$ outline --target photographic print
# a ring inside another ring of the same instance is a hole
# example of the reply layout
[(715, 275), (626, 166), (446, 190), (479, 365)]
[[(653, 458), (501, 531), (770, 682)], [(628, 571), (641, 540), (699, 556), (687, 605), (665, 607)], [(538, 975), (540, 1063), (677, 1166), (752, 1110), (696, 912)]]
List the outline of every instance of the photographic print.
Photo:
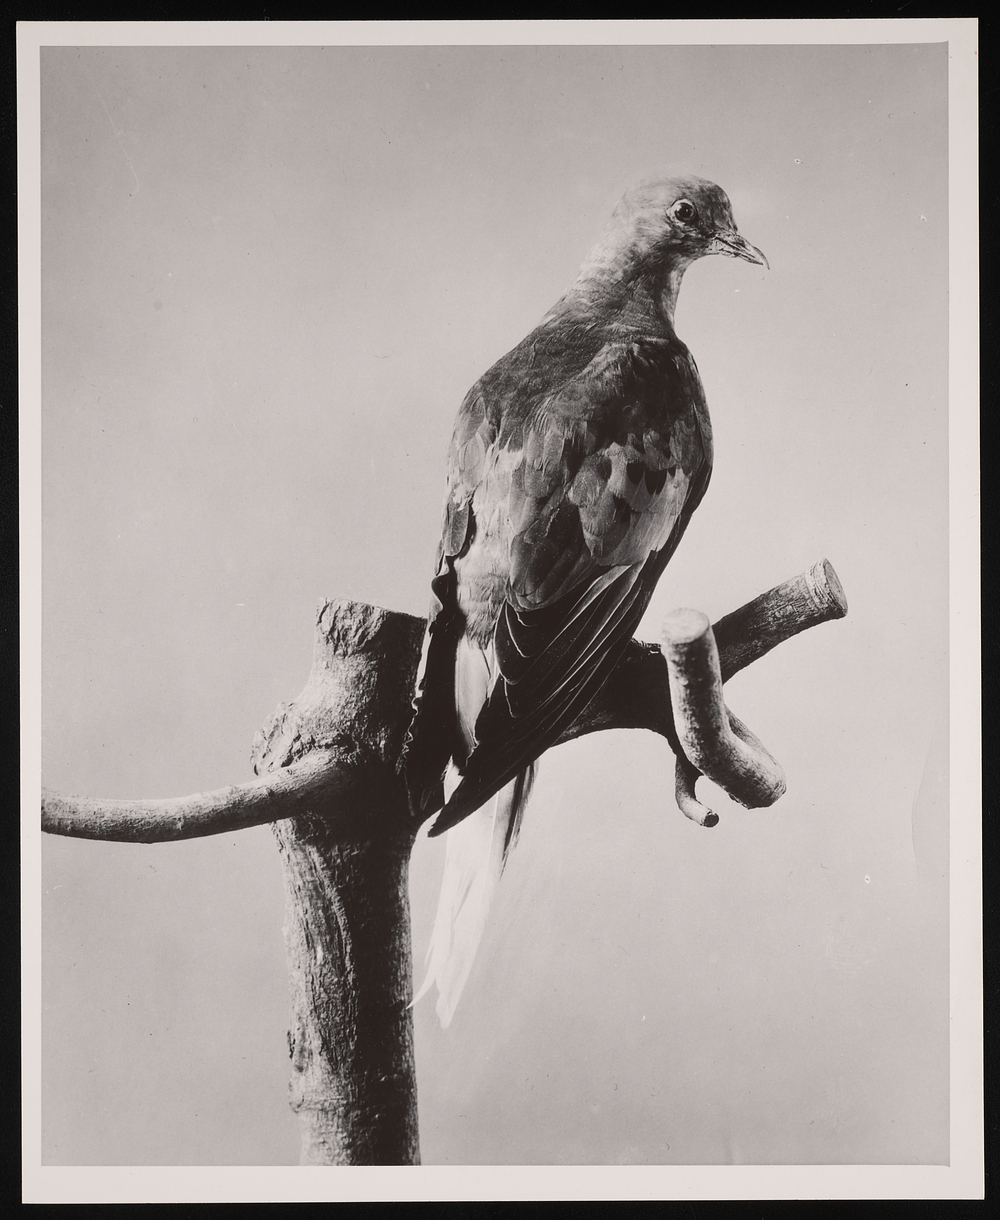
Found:
[[(41, 842), (39, 1168), (339, 1165), (494, 1166), (501, 1198), (511, 1166), (661, 1171), (646, 1197), (667, 1197), (681, 1167), (947, 1167), (954, 1164), (950, 1011), (950, 819), (978, 820), (978, 807), (951, 807), (950, 490), (949, 306), (949, 77), (955, 22), (859, 23), (840, 41), (763, 24), (714, 39), (666, 22), (627, 42), (607, 22), (575, 40), (559, 22), (451, 39), (432, 22), (396, 36), (276, 26), (276, 42), (215, 24), (142, 39), (36, 25), (40, 177), (41, 783), (52, 794)], [(270, 816), (221, 790), (284, 783)]]

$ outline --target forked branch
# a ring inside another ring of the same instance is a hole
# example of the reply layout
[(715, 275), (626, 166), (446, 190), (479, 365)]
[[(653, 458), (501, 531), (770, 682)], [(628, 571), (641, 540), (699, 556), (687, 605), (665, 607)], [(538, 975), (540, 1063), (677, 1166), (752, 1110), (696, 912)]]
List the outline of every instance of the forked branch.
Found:
[(675, 611), (664, 624), (664, 640), (674, 721), (681, 749), (677, 752), (675, 787), (676, 802), (684, 814), (705, 827), (717, 824), (718, 816), (696, 798), (695, 783), (704, 774), (737, 802), (749, 808), (769, 806), (786, 791), (782, 769), (754, 734), (724, 706), (722, 683), (787, 638), (821, 622), (847, 614), (846, 596), (831, 564), (824, 559), (804, 573), (758, 597), (710, 627), (706, 616), (695, 610)]
[(785, 778), (780, 766), (753, 734), (727, 709), (722, 697), (722, 682), (718, 649), (708, 618), (698, 610), (679, 610), (670, 615), (664, 626), (664, 644), (674, 722), (682, 752), (678, 756), (675, 792), (681, 811), (703, 825), (714, 825), (717, 818), (694, 797), (694, 781), (700, 773), (723, 788), (731, 798), (749, 809), (771, 806), (785, 792)]
[[(785, 789), (780, 767), (749, 730), (724, 706), (720, 684), (784, 640), (816, 624), (846, 615), (846, 599), (832, 566), (824, 559), (803, 574), (754, 599), (709, 628), (707, 618), (698, 611), (677, 611), (667, 620), (664, 653), (655, 646), (633, 641), (615, 673), (560, 740), (564, 741), (605, 728), (647, 728), (668, 738), (677, 756), (676, 797), (681, 810), (700, 823), (711, 826), (718, 818), (695, 798), (694, 783), (702, 773), (747, 807), (770, 805)], [(42, 829), (49, 833), (101, 840), (147, 843), (195, 838), (296, 817), (321, 802), (326, 810), (337, 810), (339, 795), (355, 788), (362, 772), (370, 772), (367, 743), (333, 728), (327, 740), (305, 743), (294, 759), (250, 782), (201, 794), (158, 800), (112, 800), (42, 792)], [(398, 629), (391, 633), (395, 655), (384, 658), (401, 672), (413, 672), (421, 633), (421, 621), (408, 615), (379, 612)], [(408, 716), (408, 704), (399, 706), (398, 717)]]
[[(301, 1120), (303, 1164), (378, 1165), (419, 1163), (412, 1015), (412, 971), (407, 888), (410, 854), (416, 832), (399, 764), (425, 623), (417, 618), (345, 601), (320, 606), (312, 672), (299, 698), (280, 707), (253, 743), (257, 781), (205, 794), (160, 801), (111, 801), (43, 794), (43, 830), (62, 835), (144, 843), (191, 838), (271, 822), (281, 852), (287, 896), (286, 939), (292, 990), (291, 1103)], [(833, 569), (824, 561), (796, 579), (768, 592), (716, 624), (714, 636), (704, 616), (687, 610), (669, 619), (666, 655), (656, 646), (633, 641), (607, 683), (561, 740), (607, 728), (646, 728), (666, 736), (677, 757), (677, 801), (688, 815), (708, 826), (717, 818), (694, 795), (695, 781), (703, 771), (744, 804), (769, 804), (784, 786), (776, 763), (721, 702), (721, 682), (789, 636), (847, 611)]]

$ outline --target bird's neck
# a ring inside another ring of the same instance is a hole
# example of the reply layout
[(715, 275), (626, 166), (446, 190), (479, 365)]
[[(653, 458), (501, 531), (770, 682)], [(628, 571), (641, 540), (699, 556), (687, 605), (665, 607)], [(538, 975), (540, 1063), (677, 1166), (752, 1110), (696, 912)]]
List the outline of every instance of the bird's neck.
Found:
[(611, 319), (624, 328), (674, 332), (674, 316), (682, 277), (691, 260), (675, 259), (653, 272), (641, 262), (631, 265), (620, 258), (605, 261), (593, 256), (584, 266), (575, 282), (549, 316), (575, 315), (582, 318)]
[(674, 324), (674, 316), (682, 278), (689, 262), (674, 262), (658, 277), (656, 288), (657, 307), (660, 314), (668, 323), (672, 331)]

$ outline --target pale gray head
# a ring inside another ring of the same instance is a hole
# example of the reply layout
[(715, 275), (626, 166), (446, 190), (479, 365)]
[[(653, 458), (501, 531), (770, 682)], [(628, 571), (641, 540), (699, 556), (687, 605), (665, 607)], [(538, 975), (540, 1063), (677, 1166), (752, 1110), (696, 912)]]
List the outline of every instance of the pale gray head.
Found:
[(584, 265), (583, 272), (616, 269), (624, 275), (636, 270), (646, 270), (657, 276), (665, 272), (681, 272), (693, 261), (705, 255), (722, 254), (767, 267), (766, 257), (738, 233), (729, 200), (722, 188), (707, 180), (692, 176), (646, 180), (628, 191), (615, 209), (604, 236)]

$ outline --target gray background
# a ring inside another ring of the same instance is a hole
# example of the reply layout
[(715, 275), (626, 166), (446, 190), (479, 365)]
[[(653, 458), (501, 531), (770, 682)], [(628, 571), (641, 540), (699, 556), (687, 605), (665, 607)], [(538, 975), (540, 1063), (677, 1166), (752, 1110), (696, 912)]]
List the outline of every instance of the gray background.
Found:
[[(717, 180), (730, 194), (741, 231), (770, 257), (772, 272), (717, 258), (696, 264), (683, 285), (676, 325), (698, 360), (712, 409), (718, 455), (712, 484), (639, 632), (649, 639), (672, 607), (695, 604), (714, 618), (827, 555), (845, 583), (851, 615), (792, 641), (729, 684), (729, 702), (785, 765), (790, 791), (772, 811), (745, 812), (712, 792), (722, 823), (704, 831), (675, 811), (667, 745), (640, 732), (591, 736), (546, 756), (527, 821), (454, 1025), (438, 1030), (429, 998), (415, 1010), (423, 1156), (427, 1163), (943, 1163), (947, 1158), (947, 54), (945, 45), (834, 47), (47, 49), (42, 51), (44, 667), (43, 783), (57, 789), (118, 797), (173, 795), (246, 779), (253, 730), (306, 680), (316, 600), (336, 594), (423, 614), (439, 520), (445, 451), (455, 410), (470, 382), (533, 326), (568, 284), (625, 185), (652, 172), (681, 167)], [(269, 830), (148, 848), (44, 839), (43, 1156), (49, 1164), (284, 1164), (297, 1160), (297, 1124), (288, 1110), (282, 880)], [(421, 839), (411, 873), (417, 975), (429, 935), (443, 847)]]

